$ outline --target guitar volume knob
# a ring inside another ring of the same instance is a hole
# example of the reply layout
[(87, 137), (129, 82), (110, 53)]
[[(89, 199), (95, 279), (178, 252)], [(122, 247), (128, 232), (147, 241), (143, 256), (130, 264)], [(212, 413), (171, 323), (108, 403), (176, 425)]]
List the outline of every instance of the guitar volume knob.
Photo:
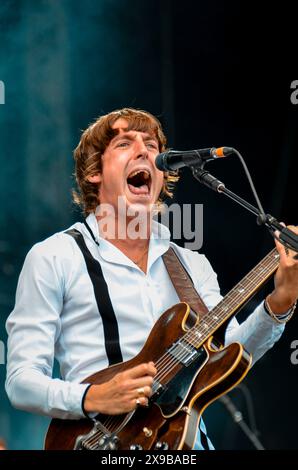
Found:
[(164, 442), (158, 441), (155, 446), (155, 450), (168, 450), (169, 448), (169, 446), (167, 442)]
[(142, 446), (139, 444), (133, 444), (130, 446), (130, 450), (143, 450)]

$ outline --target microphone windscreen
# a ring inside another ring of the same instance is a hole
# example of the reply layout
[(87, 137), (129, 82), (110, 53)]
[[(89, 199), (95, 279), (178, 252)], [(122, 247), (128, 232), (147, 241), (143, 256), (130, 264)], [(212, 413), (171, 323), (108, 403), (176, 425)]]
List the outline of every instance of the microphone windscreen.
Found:
[(158, 155), (157, 156), (155, 160), (155, 166), (161, 171), (168, 171), (168, 169), (166, 165), (166, 153), (162, 153)]

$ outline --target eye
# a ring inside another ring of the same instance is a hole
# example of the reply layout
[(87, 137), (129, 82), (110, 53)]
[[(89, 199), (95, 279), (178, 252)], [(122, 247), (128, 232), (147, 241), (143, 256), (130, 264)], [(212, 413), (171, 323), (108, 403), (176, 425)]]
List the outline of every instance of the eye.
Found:
[(125, 147), (129, 145), (129, 142), (127, 141), (121, 141), (123, 142), (119, 142), (116, 146), (117, 147)]
[(154, 142), (148, 142), (147, 145), (147, 147), (151, 148), (155, 150), (159, 149), (158, 148), (157, 144)]

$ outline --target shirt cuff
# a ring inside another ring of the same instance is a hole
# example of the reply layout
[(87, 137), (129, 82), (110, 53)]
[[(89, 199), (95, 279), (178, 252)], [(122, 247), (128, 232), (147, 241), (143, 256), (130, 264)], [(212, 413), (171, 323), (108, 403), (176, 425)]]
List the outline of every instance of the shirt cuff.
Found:
[(72, 383), (71, 386), (71, 404), (70, 402), (71, 408), (71, 413), (81, 418), (87, 416), (84, 412), (82, 405), (84, 399), (89, 388), (90, 388), (91, 384)]
[(81, 408), (83, 413), (86, 418), (91, 419), (95, 417), (99, 413), (95, 412), (86, 412), (84, 405), (86, 395), (88, 391), (93, 384), (88, 384), (88, 385), (85, 390), (82, 397), (81, 404)]

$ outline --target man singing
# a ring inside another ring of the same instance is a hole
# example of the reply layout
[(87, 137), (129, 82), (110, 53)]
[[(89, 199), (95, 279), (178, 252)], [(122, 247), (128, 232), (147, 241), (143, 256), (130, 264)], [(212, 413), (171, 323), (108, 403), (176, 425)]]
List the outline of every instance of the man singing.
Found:
[[(26, 258), (18, 283), (15, 306), (6, 323), (9, 336), (6, 390), (13, 405), (24, 410), (62, 419), (78, 419), (102, 413), (112, 415), (127, 413), (148, 403), (157, 369), (153, 362), (143, 363), (116, 375), (103, 384), (80, 383), (87, 377), (109, 366), (135, 357), (141, 350), (153, 326), (165, 310), (180, 301), (161, 256), (172, 246), (192, 280), (194, 287), (210, 311), (221, 299), (217, 278), (205, 256), (180, 247), (171, 242), (168, 229), (154, 220), (153, 216), (165, 195), (170, 196), (176, 177), (156, 169), (155, 157), (166, 149), (166, 140), (158, 120), (148, 112), (126, 108), (102, 116), (85, 130), (74, 153), (78, 188), (74, 198), (81, 206), (86, 217), (83, 223), (76, 223), (66, 231), (60, 232), (33, 246)], [(284, 325), (292, 314), (298, 294), (298, 262), (279, 242), (275, 243), (281, 259), (276, 273), (274, 290), (250, 315), (240, 326), (234, 317), (227, 327), (225, 343), (240, 342), (256, 361), (278, 340), (284, 329)], [(211, 449), (212, 445), (201, 419), (195, 449)], [(54, 358), (59, 362), (61, 378), (51, 378)]]

